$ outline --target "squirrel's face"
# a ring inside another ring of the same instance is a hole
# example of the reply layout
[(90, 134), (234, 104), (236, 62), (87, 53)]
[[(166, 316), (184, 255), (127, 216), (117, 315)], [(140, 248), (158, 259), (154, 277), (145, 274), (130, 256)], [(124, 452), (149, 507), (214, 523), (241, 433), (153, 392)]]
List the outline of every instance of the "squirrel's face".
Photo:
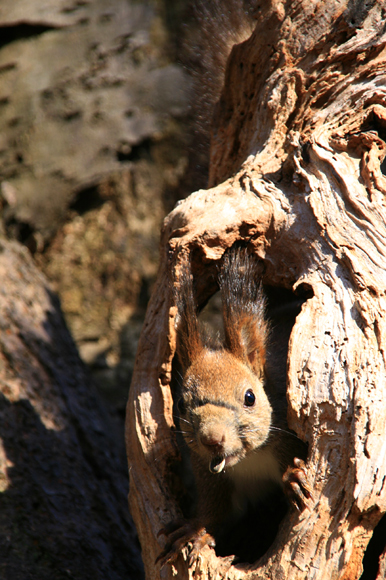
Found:
[(181, 426), (184, 432), (186, 441), (190, 448), (204, 460), (212, 473), (219, 473), (235, 465), (250, 453), (260, 448), (269, 439), (272, 417), (272, 409), (263, 387), (263, 377), (258, 377), (247, 364), (241, 361), (226, 350), (213, 351), (205, 348), (200, 355), (187, 370), (184, 381), (183, 396), (181, 413), (182, 421)]

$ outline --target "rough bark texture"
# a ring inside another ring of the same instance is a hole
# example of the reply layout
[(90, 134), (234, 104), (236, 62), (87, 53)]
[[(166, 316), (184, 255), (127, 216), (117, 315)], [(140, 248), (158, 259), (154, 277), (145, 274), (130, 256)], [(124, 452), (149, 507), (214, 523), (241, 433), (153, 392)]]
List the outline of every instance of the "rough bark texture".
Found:
[[(249, 240), (249, 245), (265, 264), (263, 282), (297, 291), (306, 289), (310, 296), (298, 316), (290, 338), (287, 381), (290, 426), (309, 444), (309, 472), (315, 501), (312, 510), (286, 516), (274, 545), (260, 561), (244, 569), (216, 556), (212, 549), (204, 548), (194, 578), (358, 579), (361, 575), (363, 557), (373, 531), (386, 509), (386, 460), (384, 432), (386, 421), (385, 350), (386, 346), (385, 299), (386, 216), (385, 207), (386, 180), (382, 172), (386, 146), (385, 72), (386, 68), (385, 2), (300, 1), (261, 3), (256, 14), (256, 29), (249, 41), (235, 47), (229, 60), (225, 84), (216, 112), (210, 171), (211, 190), (196, 192), (175, 208), (165, 221), (162, 237), (160, 269), (141, 337), (127, 411), (127, 448), (131, 470), (130, 505), (144, 551), (147, 578), (173, 578), (172, 566), (160, 570), (153, 564), (164, 543), (156, 535), (166, 522), (180, 514), (169, 466), (179, 456), (173, 432), (173, 405), (170, 384), (175, 345), (174, 310), (170, 282), (186, 254), (191, 254), (201, 303), (214, 292), (213, 275), (224, 250), (238, 240)], [(193, 572), (182, 557), (174, 564), (180, 578), (192, 578)], [(375, 577), (385, 578), (385, 550)]]
[(0, 293), (0, 491), (0, 575), (3, 580), (52, 579), (138, 579), (143, 577), (139, 549), (133, 524), (127, 509), (128, 481), (122, 434), (115, 433), (116, 427), (109, 419), (91, 383), (64, 322), (56, 296), (52, 293), (45, 279), (37, 270), (28, 251), (17, 244), (1, 240), (0, 259), (1, 288)]

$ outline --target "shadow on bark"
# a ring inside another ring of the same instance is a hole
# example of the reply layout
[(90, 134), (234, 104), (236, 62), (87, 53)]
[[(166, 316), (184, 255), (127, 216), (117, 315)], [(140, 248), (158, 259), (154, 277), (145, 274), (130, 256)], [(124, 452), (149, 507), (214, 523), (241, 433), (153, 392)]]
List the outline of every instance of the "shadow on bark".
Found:
[(3, 242), (0, 257), (2, 288), (0, 299), (0, 356), (2, 364), (0, 374), (0, 487), (0, 576), (6, 580), (56, 580), (68, 578), (103, 580), (139, 579), (143, 577), (139, 546), (127, 506), (128, 479), (122, 433), (111, 421), (98, 398), (63, 320), (58, 299), (48, 288), (44, 278), (35, 268), (28, 253), (16, 244)]

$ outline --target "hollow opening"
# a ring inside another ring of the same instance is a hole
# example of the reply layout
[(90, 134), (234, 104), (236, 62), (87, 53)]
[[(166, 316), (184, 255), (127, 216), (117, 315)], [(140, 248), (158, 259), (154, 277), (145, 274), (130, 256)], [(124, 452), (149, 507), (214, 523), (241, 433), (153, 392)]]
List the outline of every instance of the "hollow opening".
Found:
[(384, 515), (375, 528), (371, 539), (367, 547), (363, 560), (363, 571), (360, 580), (374, 580), (378, 577), (379, 569), (380, 557), (384, 552), (386, 548), (386, 515)]
[[(244, 504), (239, 511), (241, 515), (231, 514), (232, 492), (230, 494), (229, 514), (224, 514), (222, 525), (211, 531), (215, 536), (216, 544), (215, 551), (218, 556), (236, 555), (234, 564), (253, 563), (265, 554), (272, 545), (277, 535), (280, 524), (288, 511), (289, 505), (280, 483), (271, 481), (269, 486), (262, 486), (262, 491), (251, 501), (249, 492), (246, 493)], [(310, 294), (301, 289), (299, 296), (284, 288), (265, 286), (264, 293), (266, 300), (266, 317), (269, 322), (269, 335), (267, 343), (267, 361), (265, 367), (265, 391), (276, 416), (286, 416), (286, 375), (288, 342), (292, 328), (303, 304)], [(183, 514), (188, 519), (196, 515), (198, 496), (208, 491), (202, 485), (197, 490), (190, 454), (194, 453), (184, 439), (185, 419), (179, 422), (179, 404), (184, 386), (183, 370), (176, 354), (173, 364), (173, 377), (172, 384), (176, 422), (177, 438), (181, 452), (182, 460), (177, 469), (179, 480), (182, 484), (175, 487)], [(199, 314), (199, 322), (205, 336), (210, 336), (209, 343), (216, 349), (221, 349), (224, 339), (224, 325), (220, 292), (215, 292), (207, 302)], [(306, 445), (290, 432), (287, 425), (288, 433), (284, 436), (286, 445), (303, 446), (305, 459), (307, 452)], [(248, 437), (248, 429), (255, 426), (246, 426), (243, 434), (243, 426), (239, 424), (240, 437)], [(216, 485), (216, 481), (208, 479), (208, 485)], [(278, 447), (272, 451), (280, 455), (281, 451)], [(226, 471), (217, 477), (228, 477)], [(256, 483), (251, 476), (251, 486)], [(293, 454), (299, 456), (297, 452)]]

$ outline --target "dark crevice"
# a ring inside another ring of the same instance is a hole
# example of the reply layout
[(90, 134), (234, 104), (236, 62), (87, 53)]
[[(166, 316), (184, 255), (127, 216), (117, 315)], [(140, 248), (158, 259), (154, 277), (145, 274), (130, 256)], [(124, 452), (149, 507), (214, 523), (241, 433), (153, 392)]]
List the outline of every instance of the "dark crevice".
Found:
[(386, 156), (385, 158), (382, 162), (380, 166), (381, 171), (383, 175), (386, 175)]
[[(374, 111), (370, 111), (360, 128), (361, 133), (371, 132), (375, 131), (380, 139), (386, 143), (386, 124), (385, 120), (377, 115)], [(386, 175), (386, 156), (381, 163), (380, 168), (383, 175)]]
[(121, 148), (117, 150), (116, 154), (117, 160), (121, 162), (128, 161), (134, 162), (142, 159), (151, 160), (152, 158), (152, 141), (150, 138), (146, 138), (136, 145), (131, 146), (131, 147), (125, 144)]
[(373, 535), (367, 547), (363, 561), (363, 572), (359, 580), (374, 580), (377, 578), (379, 569), (379, 561), (381, 554), (386, 550), (386, 517), (384, 515), (374, 530)]
[(373, 114), (372, 117), (372, 123), (380, 138), (381, 139), (386, 143), (386, 125), (384, 120), (380, 118), (375, 114)]
[(314, 109), (320, 110), (326, 107), (327, 103), (329, 102), (333, 95), (336, 88), (337, 87), (333, 86), (323, 92), (321, 90), (319, 94), (320, 95), (311, 105), (312, 109), (316, 110)]
[(5, 228), (7, 235), (10, 239), (15, 239), (17, 240), (28, 248), (33, 255), (36, 251), (37, 247), (35, 236), (35, 230), (33, 226), (29, 223), (18, 219), (14, 216), (5, 216), (4, 222)]
[[(366, 116), (363, 122), (360, 127), (360, 131), (363, 133), (367, 132), (374, 131), (378, 134), (379, 138), (382, 139), (386, 144), (386, 125), (385, 120), (377, 115), (374, 110), (370, 110)], [(370, 103), (371, 107), (374, 103)]]
[(30, 23), (20, 22), (18, 23), (7, 26), (3, 24), (0, 28), (0, 49), (5, 46), (11, 43), (19, 40), (32, 38), (40, 35), (48, 31), (55, 30), (59, 28), (59, 27), (40, 24), (32, 24)]
[(74, 211), (80, 215), (82, 215), (91, 210), (96, 209), (100, 207), (104, 204), (106, 200), (101, 196), (99, 190), (97, 186), (92, 186), (81, 190), (78, 192), (75, 198), (69, 207), (69, 209)]

